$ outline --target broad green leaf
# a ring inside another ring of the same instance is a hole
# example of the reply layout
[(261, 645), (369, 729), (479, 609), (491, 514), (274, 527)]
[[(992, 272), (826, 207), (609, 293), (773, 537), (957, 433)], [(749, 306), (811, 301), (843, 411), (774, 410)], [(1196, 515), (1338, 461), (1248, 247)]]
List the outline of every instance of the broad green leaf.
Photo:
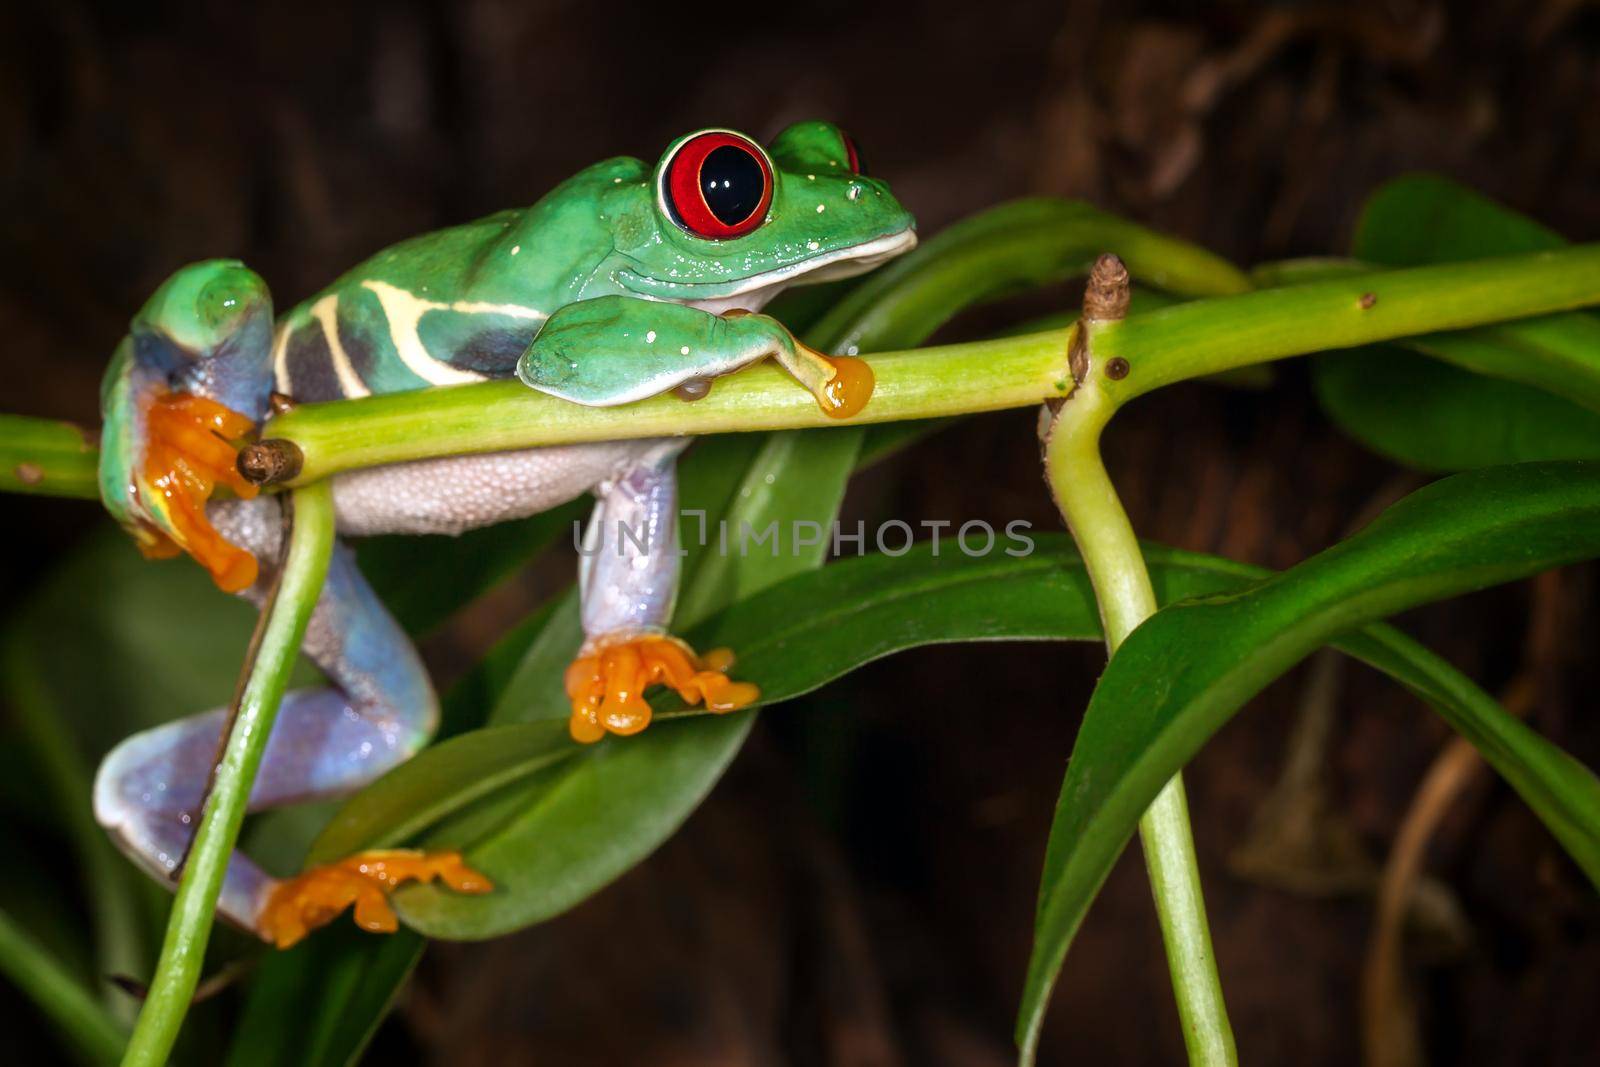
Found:
[[(314, 847), (313, 861), (417, 840), (466, 848), (470, 860), (497, 881), (497, 893), (477, 899), (421, 887), (395, 895), (407, 923), (432, 936), (473, 939), (495, 936), (557, 914), (626, 869), (684, 818), (693, 806), (656, 801), (692, 784), (702, 796), (721, 771), (697, 757), (705, 730), (742, 737), (751, 715), (697, 716), (688, 721), (662, 721), (640, 736), (581, 747), (567, 739), (563, 719), (479, 730), (428, 749), (348, 802)], [(1098, 617), (1081, 565), (1062, 537), (1052, 536), (1031, 556), (968, 558), (948, 542), (938, 557), (925, 545), (902, 557), (865, 556), (799, 577), (731, 607), (689, 635), (697, 642), (715, 643), (748, 634), (738, 672), (761, 683), (765, 703), (784, 700), (815, 688), (866, 661), (931, 641), (1097, 637)], [(1233, 587), (1245, 571), (1231, 564), (1154, 549), (1162, 587), (1173, 596)], [(663, 700), (663, 719), (672, 718), (674, 702)]]
[[(612, 821), (614, 807), (633, 812), (627, 788), (640, 775), (683, 771), (680, 731), (693, 724), (733, 724), (739, 717), (712, 717), (663, 699), (658, 723), (638, 738), (608, 741), (592, 747), (571, 745), (551, 722), (498, 727), (452, 740), (418, 756), (352, 801), (318, 847), (321, 857), (411, 841), (460, 846), (501, 885), (489, 898), (463, 897), (424, 887), (397, 896), (408, 920), (434, 936), (474, 939), (499, 935), (549, 916), (587, 895), (596, 850), (589, 839), (596, 817)], [(764, 702), (777, 703), (807, 693), (874, 659), (925, 644), (981, 640), (1100, 640), (1099, 618), (1090, 583), (1067, 537), (1038, 536), (1032, 555), (971, 558), (921, 545), (902, 557), (878, 555), (849, 559), (795, 578), (724, 610), (690, 635), (711, 643), (739, 633), (761, 635), (748, 642), (740, 668), (763, 688)], [(1340, 645), (1400, 680), (1440, 707), (1450, 721), (1479, 744), (1501, 746), (1497, 766), (1515, 782), (1566, 758), (1513, 719), (1447, 665), (1387, 627), (1374, 627)], [(1252, 567), (1151, 545), (1145, 551), (1161, 602), (1249, 587), (1268, 575)], [(630, 844), (631, 835), (619, 832), (604, 839)], [(593, 776), (616, 788), (596, 789)]]
[(1406, 175), (1386, 183), (1368, 198), (1358, 223), (1351, 254), (1372, 263), (1397, 267), (1422, 265), (1552, 249), (1566, 244), (1559, 234), (1454, 181), (1432, 174)]
[[(1412, 607), (1592, 557), (1600, 552), (1600, 465), (1574, 462), (1495, 467), (1450, 477), (1412, 494), (1353, 537), (1243, 592), (1167, 607), (1140, 626), (1118, 650), (1096, 688), (1075, 745), (1052, 826), (1036, 923), (1036, 937), (1018, 1022), (1018, 1040), (1028, 1061), (1034, 1051), (1049, 993), (1082, 917), (1144, 811), (1166, 781), (1250, 698), (1318, 647), (1359, 626)], [(1395, 665), (1397, 634), (1379, 629), (1376, 643), (1365, 635), (1354, 646), (1429, 700), (1519, 792), (1591, 878), (1600, 884), (1600, 780), (1499, 708), (1435, 657), (1414, 654)]]
[(1600, 414), (1532, 386), (1490, 378), (1390, 345), (1315, 359), (1312, 377), (1320, 405), (1340, 428), (1371, 449), (1398, 462), (1423, 470), (1458, 471), (1499, 464), (1558, 459), (1600, 459)]
[[(1571, 368), (1592, 364), (1600, 345), (1600, 319), (1576, 313), (1410, 340), (1404, 346), (1456, 365), (1415, 358), (1390, 345), (1315, 361), (1313, 373), (1320, 404), (1343, 429), (1379, 453), (1424, 470), (1453, 470), (1533, 460), (1596, 458), (1600, 443), (1600, 389)], [(1562, 247), (1566, 243), (1552, 231), (1462, 186), (1434, 176), (1411, 176), (1387, 184), (1369, 199), (1354, 241), (1354, 254), (1373, 263), (1400, 267)]]
[(1066, 280), (1083, 273), (1101, 253), (1119, 253), (1134, 277), (1175, 293), (1192, 296), (1222, 295), (1248, 290), (1249, 282), (1233, 265), (1196, 246), (1161, 235), (1075, 200), (1029, 199), (999, 205), (953, 226), (868, 277), (817, 323), (813, 333), (845, 353), (918, 344), (966, 306)]

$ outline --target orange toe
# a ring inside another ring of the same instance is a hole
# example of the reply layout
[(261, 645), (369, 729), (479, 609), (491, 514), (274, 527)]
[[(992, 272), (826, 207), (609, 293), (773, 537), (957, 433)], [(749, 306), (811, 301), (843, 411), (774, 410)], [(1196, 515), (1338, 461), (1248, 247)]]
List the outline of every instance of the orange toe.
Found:
[(456, 892), (479, 894), (493, 890), (489, 878), (466, 866), (458, 851), (430, 852), (398, 849), (363, 852), (307, 871), (280, 883), (271, 894), (257, 922), (258, 933), (281, 949), (293, 945), (310, 931), (331, 921), (347, 908), (354, 906), (354, 922), (371, 933), (393, 933), (398, 927), (398, 918), (387, 898), (394, 888), (408, 881), (428, 882), (436, 879)]
[(236, 468), (236, 442), (255, 427), (251, 419), (207, 398), (181, 393), (158, 395), (146, 411), (146, 443), (141, 490), (160, 498), (159, 508), (171, 526), (170, 536), (155, 533), (146, 545), (145, 554), (158, 557), (174, 555), (180, 547), (207, 569), (216, 584), (226, 592), (237, 592), (254, 584), (259, 570), (254, 556), (223, 539), (207, 519), (204, 507), (220, 484), (246, 500), (255, 496), (258, 488), (243, 478)]
[(759, 690), (754, 684), (731, 681), (725, 673), (734, 663), (733, 653), (725, 648), (711, 650), (704, 656), (697, 656), (686, 643), (665, 635), (645, 635), (602, 643), (573, 662), (566, 671), (565, 686), (573, 708), (569, 726), (572, 738), (584, 744), (600, 740), (607, 732), (622, 735), (636, 734), (650, 724), (652, 711), (643, 694), (652, 685), (663, 684), (672, 688), (690, 705), (702, 703), (711, 711), (727, 712), (759, 700)]

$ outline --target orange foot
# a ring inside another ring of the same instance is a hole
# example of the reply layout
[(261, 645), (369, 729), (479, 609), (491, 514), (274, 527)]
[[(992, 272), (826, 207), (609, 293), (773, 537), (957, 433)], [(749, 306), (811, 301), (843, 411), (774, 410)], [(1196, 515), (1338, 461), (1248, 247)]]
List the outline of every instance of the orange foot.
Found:
[(642, 696), (647, 687), (660, 682), (674, 688), (689, 705), (703, 702), (710, 711), (727, 712), (754, 702), (761, 695), (754, 684), (731, 681), (726, 674), (735, 657), (728, 648), (714, 649), (701, 658), (683, 641), (664, 635), (646, 635), (600, 643), (583, 654), (568, 667), (564, 683), (573, 708), (569, 726), (573, 740), (585, 743), (597, 741), (608, 731), (628, 736), (644, 729), (651, 720), (651, 709)]
[(160, 536), (144, 550), (150, 556), (171, 556), (183, 549), (208, 570), (219, 589), (235, 593), (255, 583), (258, 563), (252, 555), (224, 540), (207, 519), (204, 507), (219, 484), (227, 486), (236, 496), (247, 499), (256, 496), (257, 487), (244, 479), (236, 467), (237, 449), (233, 443), (255, 427), (250, 419), (214, 401), (189, 394), (167, 394), (155, 398), (146, 414), (147, 439), (143, 474), (144, 490), (158, 499), (145, 501), (147, 506), (163, 513), (172, 531), (171, 538)]
[(386, 896), (405, 881), (427, 882), (436, 878), (456, 892), (482, 894), (494, 889), (489, 878), (466, 866), (458, 852), (450, 851), (426, 853), (415, 849), (369, 850), (307, 871), (276, 886), (257, 922), (259, 934), (282, 950), (294, 944), (315, 928), (326, 924), (354, 903), (354, 922), (371, 933), (393, 933), (398, 927), (398, 919)]

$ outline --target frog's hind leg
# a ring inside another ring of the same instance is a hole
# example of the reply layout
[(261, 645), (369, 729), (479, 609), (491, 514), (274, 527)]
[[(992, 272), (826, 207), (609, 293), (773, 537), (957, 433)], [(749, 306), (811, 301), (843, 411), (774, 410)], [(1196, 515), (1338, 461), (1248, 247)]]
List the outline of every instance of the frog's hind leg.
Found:
[(608, 732), (625, 735), (641, 732), (649, 723), (652, 711), (642, 694), (655, 683), (670, 685), (688, 704), (703, 702), (711, 711), (724, 712), (752, 703), (760, 694), (754, 685), (731, 681), (726, 674), (734, 659), (728, 649), (716, 649), (700, 657), (687, 644), (665, 632), (673, 610), (679, 574), (675, 458), (686, 442), (670, 439), (648, 444), (629, 468), (596, 487), (597, 503), (587, 530), (580, 567), (581, 616), (586, 639), (564, 680), (572, 711), (568, 726), (575, 741), (596, 742)]
[[(251, 811), (307, 800), (331, 798), (351, 792), (408, 758), (428, 740), (437, 724), (437, 701), (416, 651), (357, 570), (349, 550), (336, 545), (324, 588), (308, 626), (304, 650), (325, 670), (334, 687), (293, 691), (284, 698), (251, 794)], [(95, 814), (125, 851), (158, 877), (171, 878), (193, 837), (227, 717), (224, 708), (142, 732), (123, 741), (102, 763), (95, 784)], [(241, 853), (233, 853), (226, 872), (218, 909), (232, 921), (284, 946), (355, 902), (358, 922), (370, 929), (393, 929), (395, 920), (383, 893), (403, 878), (439, 876), (458, 890), (487, 890), (488, 881), (465, 868), (454, 854), (371, 853), (285, 882), (272, 878)], [(259, 556), (268, 569), (277, 557), (282, 532), (276, 500), (213, 504), (209, 513), (221, 533)], [(244, 594), (261, 605), (272, 576), (268, 573)]]

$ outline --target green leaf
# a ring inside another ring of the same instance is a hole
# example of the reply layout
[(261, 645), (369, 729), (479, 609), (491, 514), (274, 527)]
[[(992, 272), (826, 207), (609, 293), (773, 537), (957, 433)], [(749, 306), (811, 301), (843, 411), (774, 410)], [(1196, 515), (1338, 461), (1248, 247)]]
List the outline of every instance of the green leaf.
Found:
[(1364, 206), (1353, 243), (1352, 254), (1359, 259), (1387, 266), (1414, 266), (1553, 249), (1567, 244), (1559, 234), (1460, 184), (1438, 175), (1414, 174), (1391, 180), (1371, 195)]
[[(549, 917), (571, 906), (631, 866), (680, 823), (723, 768), (703, 758), (704, 735), (740, 738), (747, 730), (749, 714), (660, 722), (641, 736), (579, 747), (567, 738), (563, 721), (537, 721), (476, 731), (426, 750), (348, 802), (314, 847), (312, 861), (415, 841), (459, 847), (498, 884), (489, 897), (466, 897), (421, 886), (395, 895), (407, 923), (432, 936), (475, 939), (496, 936)], [(931, 641), (1098, 637), (1098, 615), (1081, 565), (1063, 537), (1051, 536), (1046, 551), (1023, 557), (966, 558), (949, 542), (939, 556), (921, 545), (903, 557), (866, 556), (791, 580), (728, 609), (689, 635), (699, 643), (746, 637), (739, 673), (762, 684), (764, 703), (790, 699), (874, 658)], [(1232, 564), (1153, 548), (1161, 585), (1172, 596), (1232, 587), (1248, 572)], [(671, 701), (662, 701), (663, 720), (685, 712)], [(737, 749), (730, 743), (720, 749), (729, 760)]]
[[(642, 736), (582, 747), (569, 743), (554, 722), (511, 725), (468, 734), (423, 753), (353, 800), (318, 847), (319, 857), (416, 841), (465, 848), (470, 859), (498, 881), (498, 892), (486, 898), (463, 897), (423, 886), (396, 896), (408, 920), (431, 935), (472, 939), (496, 936), (547, 917), (577, 902), (632, 861), (636, 822), (656, 815), (633, 799), (641, 781), (654, 790), (654, 774), (669, 778), (702, 767), (686, 754), (685, 727), (734, 725), (745, 716), (711, 717), (667, 699), (660, 703), (660, 721)], [(690, 634), (707, 644), (748, 633), (740, 673), (762, 685), (764, 704), (792, 699), (882, 656), (925, 644), (980, 640), (1100, 640), (1099, 614), (1081, 561), (1065, 536), (1038, 536), (1032, 555), (968, 558), (947, 546), (937, 557), (927, 543), (900, 557), (877, 555), (849, 559), (795, 578), (728, 608)], [(1458, 730), (1505, 750), (1495, 763), (1516, 782), (1566, 758), (1512, 719), (1456, 672), (1390, 629), (1374, 627), (1343, 645), (1439, 705)], [(1253, 586), (1267, 573), (1244, 565), (1151, 545), (1145, 551), (1161, 602)], [(598, 847), (601, 841), (629, 851), (619, 858)]]
[[(1600, 552), (1600, 466), (1584, 463), (1548, 463), (1489, 468), (1447, 478), (1410, 495), (1352, 538), (1246, 591), (1163, 609), (1137, 629), (1115, 653), (1091, 700), (1068, 767), (1050, 836), (1036, 924), (1036, 936), (1018, 1022), (1018, 1038), (1026, 1059), (1034, 1049), (1051, 987), (1087, 908), (1150, 801), (1207, 739), (1250, 698), (1312, 651), (1353, 628), (1418, 605), (1591, 557)], [(1594, 881), (1600, 884), (1600, 784), (1590, 772), (1504, 713), (1474, 685), (1390, 630), (1381, 628), (1352, 647), (1423, 695), (1466, 737), (1524, 798)]]
[(1190, 296), (1224, 295), (1249, 290), (1249, 282), (1235, 267), (1204, 249), (1154, 232), (1075, 200), (1029, 199), (1002, 204), (958, 223), (869, 276), (813, 327), (812, 336), (843, 353), (905, 347), (919, 343), (965, 307), (1081, 276), (1102, 252), (1118, 252), (1136, 278), (1172, 292)]
[[(1340, 427), (1377, 452), (1424, 470), (1454, 470), (1534, 460), (1596, 458), (1600, 451), (1600, 321), (1588, 314), (1570, 313), (1456, 333), (1414, 338), (1405, 346), (1453, 365), (1421, 359), (1387, 346), (1316, 360), (1313, 373), (1320, 403)], [(1552, 231), (1462, 186), (1434, 176), (1411, 176), (1387, 184), (1369, 199), (1354, 241), (1354, 254), (1373, 263), (1398, 267), (1558, 248), (1566, 243)]]
[(1314, 360), (1313, 381), (1320, 405), (1340, 428), (1380, 455), (1422, 470), (1457, 471), (1501, 464), (1556, 459), (1600, 459), (1600, 414), (1534, 387), (1490, 378), (1389, 345)]
[(427, 942), (419, 934), (406, 930), (378, 938), (349, 925), (341, 924), (284, 952), (267, 953), (251, 984), (250, 997), (234, 1030), (225, 1067), (342, 1067), (356, 1062), (391, 1006), (396, 994), (419, 960)]

